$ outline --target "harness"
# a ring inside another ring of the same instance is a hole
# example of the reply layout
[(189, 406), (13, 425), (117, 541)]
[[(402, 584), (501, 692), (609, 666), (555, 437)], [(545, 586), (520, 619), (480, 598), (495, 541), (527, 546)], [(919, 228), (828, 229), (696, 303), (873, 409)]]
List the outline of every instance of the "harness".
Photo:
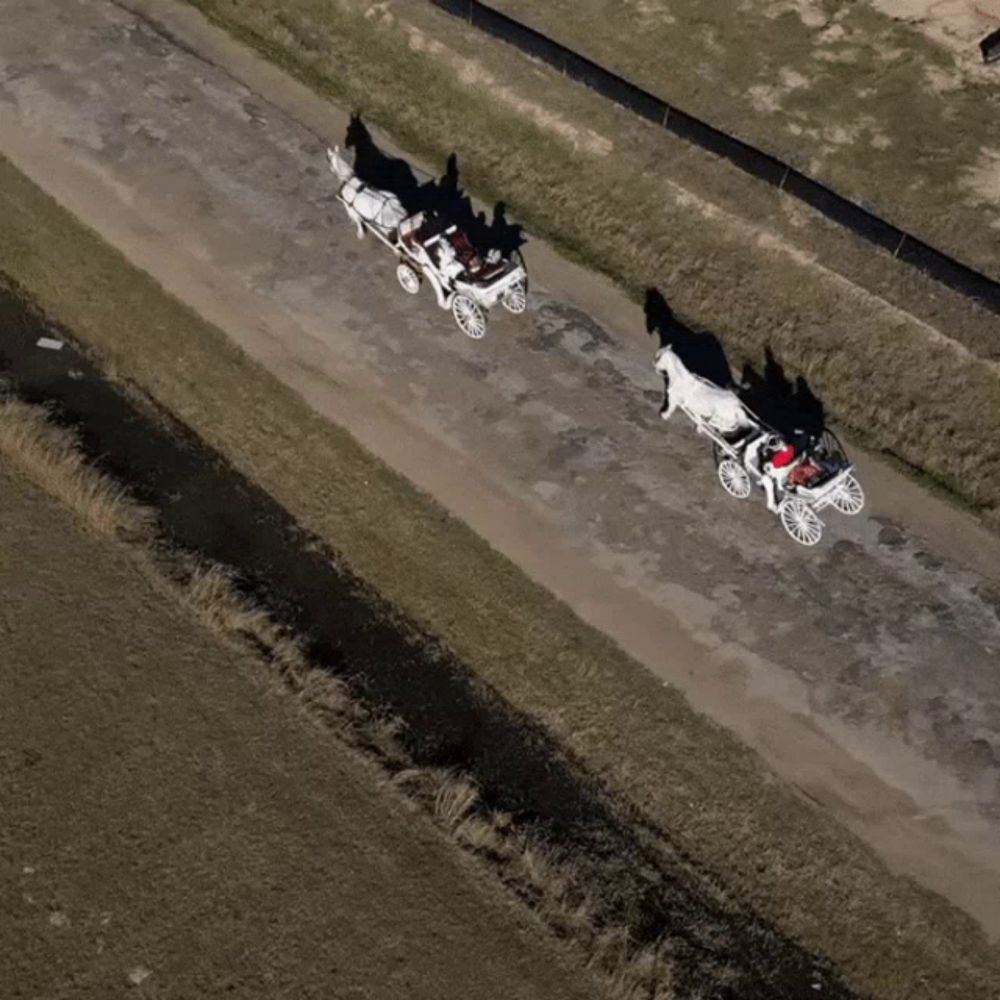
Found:
[[(342, 182), (335, 195), (349, 208), (355, 209), (362, 218), (381, 224), (382, 215), (396, 197), (393, 193), (369, 187), (355, 175)], [(363, 215), (360, 210), (355, 208), (355, 203), (362, 193), (366, 194), (376, 206), (372, 212)]]
[[(361, 180), (355, 175), (353, 175), (342, 182), (335, 193), (335, 196), (340, 198), (348, 207), (353, 207), (354, 202), (365, 186)], [(349, 200), (346, 188), (352, 184), (356, 185), (351, 194)]]

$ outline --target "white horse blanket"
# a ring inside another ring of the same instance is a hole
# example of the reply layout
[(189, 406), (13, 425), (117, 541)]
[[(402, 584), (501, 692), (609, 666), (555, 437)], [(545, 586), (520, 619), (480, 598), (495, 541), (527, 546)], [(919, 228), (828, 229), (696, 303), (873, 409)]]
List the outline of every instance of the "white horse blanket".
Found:
[(397, 197), (386, 191), (366, 187), (355, 177), (348, 181), (340, 191), (346, 207), (354, 210), (362, 219), (387, 231), (395, 230), (407, 215)]
[(655, 357), (654, 368), (663, 375), (667, 383), (667, 405), (660, 415), (666, 421), (679, 406), (697, 420), (702, 422), (719, 434), (730, 435), (744, 429), (748, 430), (756, 426), (735, 393), (730, 390), (723, 389), (689, 371), (671, 348), (667, 346), (659, 350)]

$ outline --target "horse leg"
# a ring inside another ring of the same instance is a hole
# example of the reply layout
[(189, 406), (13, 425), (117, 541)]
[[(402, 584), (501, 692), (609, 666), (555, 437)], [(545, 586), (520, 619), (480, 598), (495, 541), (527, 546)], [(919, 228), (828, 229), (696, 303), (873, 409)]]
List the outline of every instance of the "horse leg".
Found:
[(364, 227), (360, 216), (354, 208), (345, 205), (345, 211), (350, 221), (353, 222), (356, 227), (358, 239), (363, 239), (365, 235)]
[(660, 413), (661, 419), (665, 421), (669, 420), (676, 408), (676, 401), (672, 399), (668, 390), (665, 394), (664, 402), (661, 408)]
[(674, 409), (671, 405), (670, 392), (670, 379), (666, 372), (661, 372), (664, 385), (664, 397), (659, 412), (661, 419), (668, 420)]

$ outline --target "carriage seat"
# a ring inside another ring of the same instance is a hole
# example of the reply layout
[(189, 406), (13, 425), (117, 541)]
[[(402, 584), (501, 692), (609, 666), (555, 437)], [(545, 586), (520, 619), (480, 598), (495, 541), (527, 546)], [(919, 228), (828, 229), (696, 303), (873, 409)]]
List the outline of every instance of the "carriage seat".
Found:
[(477, 281), (489, 280), (501, 273), (504, 267), (503, 261), (496, 264), (488, 264), (472, 245), (465, 233), (456, 230), (451, 236), (451, 243), (456, 253), (457, 259), (465, 268), (470, 277)]
[(400, 225), (398, 230), (400, 237), (404, 243), (412, 247), (420, 244), (425, 237), (424, 231), (426, 222), (424, 214), (421, 212), (403, 221)]
[(400, 233), (403, 240), (406, 244), (412, 247), (429, 244), (447, 232), (447, 221), (434, 214), (421, 211), (400, 224)]

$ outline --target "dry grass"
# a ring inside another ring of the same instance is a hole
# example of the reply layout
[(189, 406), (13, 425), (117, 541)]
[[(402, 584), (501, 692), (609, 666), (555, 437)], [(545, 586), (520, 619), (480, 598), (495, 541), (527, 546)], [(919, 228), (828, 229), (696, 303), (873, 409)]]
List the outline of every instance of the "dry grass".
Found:
[(393, 786), (421, 805), (458, 846), (492, 862), (506, 882), (532, 891), (520, 894), (555, 931), (582, 946), (590, 965), (602, 975), (614, 1000), (667, 997), (664, 984), (669, 982), (669, 963), (652, 960), (655, 950), (631, 948), (626, 927), (614, 931), (615, 948), (607, 948), (608, 930), (599, 931), (597, 912), (587, 903), (570, 867), (555, 861), (546, 848), (515, 829), (507, 815), (487, 812), (482, 806), (476, 782), (459, 772), (416, 767), (409, 761), (399, 738), (403, 726), (397, 718), (369, 712), (338, 679), (310, 663), (299, 640), (272, 619), (267, 610), (241, 593), (231, 572), (219, 565), (201, 563), (184, 553), (153, 553), (155, 514), (131, 500), (126, 489), (85, 462), (74, 435), (50, 423), (46, 409), (10, 399), (0, 404), (0, 450), (39, 487), (70, 509), (93, 534), (127, 540), (140, 556), (141, 564), (205, 626), (226, 642), (238, 644), (298, 699), (313, 719), (387, 770)]
[(88, 531), (96, 535), (147, 538), (154, 528), (155, 518), (153, 511), (136, 503), (124, 488), (88, 463), (79, 451), (74, 433), (51, 423), (43, 409), (12, 399), (1, 399), (0, 404), (0, 454), (39, 487), (69, 507)]
[(311, 716), (387, 769), (391, 784), (424, 809), (457, 845), (487, 861), (554, 931), (577, 944), (586, 956), (588, 966), (603, 979), (613, 1000), (672, 1000), (672, 967), (661, 946), (635, 946), (626, 927), (608, 928), (588, 895), (579, 872), (514, 826), (507, 814), (491, 813), (482, 807), (477, 784), (459, 771), (414, 767), (398, 739), (403, 725), (397, 718), (373, 714), (353, 698), (344, 684), (309, 662), (299, 642), (273, 621), (268, 612), (240, 593), (230, 573), (220, 566), (193, 565), (189, 560), (174, 556), (190, 572), (179, 593), (182, 600), (207, 627), (226, 640), (245, 643), (288, 686)]
[(176, 569), (172, 575), (184, 604), (191, 609), (203, 624), (225, 639), (245, 643), (301, 701), (304, 707), (329, 728), (345, 735), (364, 734), (368, 741), (383, 746), (388, 754), (390, 741), (384, 722), (370, 716), (350, 694), (343, 682), (310, 664), (304, 652), (301, 642), (273, 620), (268, 612), (239, 590), (231, 573), (220, 565), (203, 565), (174, 552), (170, 561)]
[[(878, 13), (871, 2), (824, 4), (806, 1), (745, 0), (740, 6), (739, 30), (734, 32), (732, 0), (671, 0), (667, 3), (601, 0), (491, 0), (491, 4), (618, 71), (664, 98), (800, 166), (847, 195), (875, 206), (882, 215), (988, 272), (997, 273), (995, 225), (1000, 223), (1000, 208), (995, 199), (977, 198), (967, 182), (986, 149), (1000, 147), (1000, 124), (993, 105), (989, 71), (960, 65), (979, 59), (974, 40), (967, 40), (964, 59), (955, 57), (903, 21), (917, 4), (893, 1), (897, 18)], [(940, 79), (953, 80), (945, 90), (937, 84)], [(625, 6), (632, 16), (619, 16)]]
[(434, 801), (434, 815), (444, 826), (454, 832), (463, 824), (478, 801), (479, 795), (478, 790), (472, 782), (457, 775), (449, 777), (442, 782)]
[[(3, 801), (0, 878), (0, 992), (6, 1000), (46, 997), (272, 1000), (276, 997), (364, 996), (369, 1000), (494, 1000), (498, 996), (589, 1000), (604, 993), (577, 954), (544, 931), (495, 879), (482, 877), (417, 808), (381, 788), (378, 769), (313, 718), (244, 641), (223, 642), (178, 602), (178, 588), (143, 550), (83, 531), (73, 514), (0, 459), (0, 795)], [(405, 985), (392, 968), (405, 968)]]
[(615, 1000), (672, 1000), (673, 968), (663, 944), (637, 945), (626, 926), (608, 923), (599, 901), (588, 893), (587, 881), (579, 866), (559, 858), (543, 843), (517, 829), (504, 814), (491, 814), (480, 808), (478, 788), (470, 778), (457, 772), (411, 768), (397, 776), (396, 782), (407, 789), (411, 797), (430, 807), (436, 820), (461, 845), (492, 862), (503, 880), (527, 900), (550, 927), (585, 950), (589, 966), (602, 977)]

